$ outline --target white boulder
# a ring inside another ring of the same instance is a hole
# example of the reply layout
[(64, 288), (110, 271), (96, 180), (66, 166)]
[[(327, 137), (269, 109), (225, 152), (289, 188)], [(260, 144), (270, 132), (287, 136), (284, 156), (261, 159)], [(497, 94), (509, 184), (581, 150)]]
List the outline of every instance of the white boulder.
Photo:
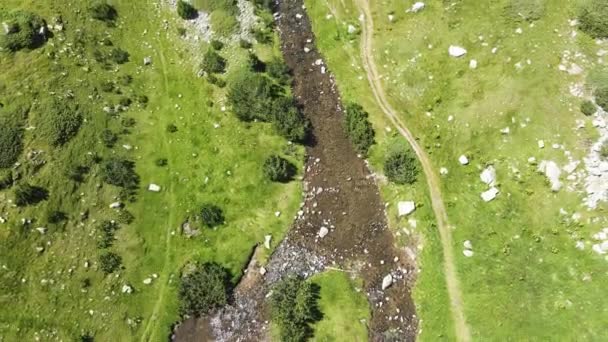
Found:
[(425, 3), (421, 2), (417, 2), (413, 4), (410, 10), (411, 12), (416, 13), (420, 11), (425, 8)]
[(492, 186), (495, 184), (496, 178), (496, 171), (494, 167), (492, 166), (488, 166), (487, 168), (483, 170), (480, 176), (481, 181), (486, 184)]
[(453, 45), (450, 45), (448, 51), (450, 56), (455, 57), (460, 57), (464, 56), (467, 52), (467, 50), (462, 47)]
[(391, 274), (387, 274), (383, 279), (382, 284), (382, 290), (385, 290), (390, 287), (393, 283), (393, 278)]
[(122, 203), (120, 202), (114, 202), (109, 205), (109, 208), (114, 209), (118, 209), (122, 207)]
[(266, 249), (270, 249), (270, 244), (272, 237), (271, 235), (265, 235), (264, 246)]
[(143, 280), (143, 283), (146, 285), (150, 285), (152, 282), (152, 278), (147, 278)]
[(149, 185), (148, 190), (154, 192), (159, 192), (161, 191), (161, 187), (159, 185), (155, 184), (154, 185), (153, 183)]
[(329, 232), (328, 228), (323, 226), (324, 227), (321, 227), (318, 233), (318, 235), (320, 238), (324, 238)]
[(493, 187), (488, 190), (482, 193), (481, 196), (484, 202), (489, 202), (496, 198), (499, 192), (499, 191), (497, 188)]
[(474, 254), (475, 253), (471, 250), (466, 249), (464, 250), (463, 251), (463, 255), (466, 257), (472, 257)]
[(560, 181), (561, 170), (555, 162), (551, 161), (541, 161), (541, 162), (538, 168), (538, 171), (545, 174), (549, 181), (551, 185), (551, 190), (555, 192), (560, 190), (562, 185)]
[(467, 240), (463, 242), (463, 245), (465, 249), (472, 249), (472, 242), (469, 240)]
[(469, 164), (469, 160), (467, 156), (463, 155), (461, 155), (458, 160), (461, 165), (467, 165)]
[(472, 69), (476, 69), (478, 65), (478, 64), (477, 60), (473, 59), (471, 60), (470, 60), (469, 64), (469, 68)]
[(357, 28), (353, 25), (350, 25), (349, 23), (347, 30), (349, 34), (353, 34), (357, 32)]
[(126, 284), (122, 286), (122, 293), (124, 293), (129, 294), (133, 292), (133, 288), (129, 285)]
[(415, 211), (416, 207), (415, 202), (411, 201), (400, 201), (402, 202), (398, 202), (398, 215), (399, 217), (406, 216), (410, 214)]

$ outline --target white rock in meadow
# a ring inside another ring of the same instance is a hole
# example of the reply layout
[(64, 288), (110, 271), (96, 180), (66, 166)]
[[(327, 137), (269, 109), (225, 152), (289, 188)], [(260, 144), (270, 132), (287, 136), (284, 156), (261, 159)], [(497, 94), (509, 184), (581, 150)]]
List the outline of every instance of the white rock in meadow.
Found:
[(324, 238), (329, 232), (328, 228), (323, 226), (324, 227), (321, 227), (318, 233), (318, 235), (320, 238)]
[(443, 175), (447, 175), (449, 172), (447, 168), (443, 167), (441, 167), (440, 170), (440, 174)]
[(488, 190), (482, 193), (481, 196), (484, 202), (489, 202), (496, 198), (499, 192), (499, 191), (497, 188), (493, 187)]
[(357, 32), (357, 28), (354, 25), (350, 24), (349, 23), (347, 30), (349, 34), (353, 34)]
[(475, 253), (471, 250), (466, 249), (464, 250), (463, 251), (463, 255), (466, 257), (472, 257), (474, 254)]
[(402, 201), (398, 203), (398, 215), (399, 217), (406, 216), (410, 214), (415, 211), (416, 207), (415, 202), (411, 201)]
[(471, 60), (470, 60), (469, 64), (469, 68), (472, 69), (476, 69), (478, 65), (478, 64), (477, 60), (473, 59)]
[(149, 185), (148, 190), (154, 192), (159, 192), (161, 191), (161, 187), (158, 185), (153, 183)]
[(461, 165), (467, 165), (469, 164), (469, 160), (467, 156), (463, 155), (461, 155), (458, 160)]
[(465, 249), (472, 249), (472, 242), (469, 240), (467, 240), (463, 242), (463, 245)]
[(541, 150), (542, 149), (545, 147), (545, 144), (543, 140), (538, 140), (538, 146)]
[(425, 8), (425, 3), (421, 2), (417, 2), (413, 4), (410, 10), (411, 12), (416, 13), (420, 11)]
[(448, 51), (450, 56), (455, 57), (460, 57), (464, 56), (467, 52), (467, 50), (462, 47), (453, 45), (450, 45)]
[(122, 207), (122, 203), (120, 202), (114, 202), (109, 205), (109, 208), (114, 209), (118, 209)]
[(270, 244), (272, 237), (271, 235), (265, 235), (264, 246), (266, 249), (270, 249)]
[(484, 169), (480, 175), (480, 179), (486, 184), (492, 186), (493, 186), (496, 180), (496, 171), (494, 167), (493, 166), (489, 166), (485, 169)]
[(561, 170), (557, 164), (553, 161), (541, 161), (537, 171), (544, 173), (549, 180), (551, 184), (551, 190), (555, 192), (560, 190), (562, 185), (559, 179), (561, 174)]

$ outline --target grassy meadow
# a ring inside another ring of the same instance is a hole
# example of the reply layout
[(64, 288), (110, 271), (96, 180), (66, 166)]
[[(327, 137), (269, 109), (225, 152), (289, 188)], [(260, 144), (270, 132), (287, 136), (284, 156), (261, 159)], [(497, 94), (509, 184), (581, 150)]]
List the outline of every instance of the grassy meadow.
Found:
[[(538, 20), (527, 21), (507, 9), (510, 1), (495, 1), (481, 6), (475, 1), (431, 1), (418, 13), (407, 12), (413, 3), (400, 1), (370, 2), (374, 17), (374, 56), (391, 102), (425, 148), (436, 168), (445, 167), (449, 173), (442, 177), (442, 189), (451, 224), (467, 321), (476, 340), (544, 340), (557, 338), (571, 340), (599, 340), (607, 338), (602, 326), (606, 312), (603, 290), (608, 282), (605, 260), (591, 250), (591, 236), (606, 225), (606, 204), (591, 212), (583, 204), (583, 180), (563, 180), (565, 186), (558, 192), (552, 192), (546, 179), (528, 159), (551, 160), (562, 166), (570, 160), (583, 160), (597, 134), (589, 118), (578, 111), (582, 99), (572, 94), (570, 89), (579, 89), (586, 98), (591, 92), (585, 74), (603, 68), (595, 53), (603, 47), (570, 24), (577, 12), (579, 1), (547, 1), (541, 7)], [(348, 24), (360, 29), (359, 13), (353, 1), (306, 1), (317, 38), (317, 43), (337, 81), (344, 98), (361, 103), (371, 114), (377, 133), (377, 146), (373, 149), (370, 160), (374, 168), (381, 170), (385, 151), (400, 138), (385, 130), (387, 124), (370, 91), (360, 58), (358, 33), (348, 34)], [(394, 220), (394, 198), (414, 199), (424, 206), (412, 216), (419, 221), (416, 235), (423, 247), (418, 259), (420, 271), (414, 294), (418, 309), (421, 340), (453, 339), (441, 263), (441, 248), (434, 230), (424, 183), (419, 180), (414, 187), (385, 186), (383, 192)], [(479, 178), (482, 170), (489, 165), (496, 167), (499, 196), (493, 201), (485, 204), (479, 195), (488, 188)], [(469, 52), (462, 58), (449, 57), (449, 45), (463, 46)], [(570, 62), (579, 65), (584, 72), (570, 74), (559, 69), (560, 63), (570, 68)], [(464, 240), (472, 241), (474, 255), (468, 259), (462, 253)], [(471, 161), (464, 167), (457, 161), (462, 154)], [(578, 240), (585, 242), (584, 251), (574, 247)], [(399, 230), (408, 224), (397, 221), (392, 225)], [(471, 58), (477, 61), (477, 69), (470, 68)], [(543, 140), (546, 146), (540, 150), (537, 140)]]
[[(12, 173), (22, 182), (42, 187), (48, 191), (48, 199), (32, 206), (16, 207), (13, 203), (13, 189), (0, 190), (0, 215), (8, 221), (0, 225), (0, 340), (74, 340), (88, 334), (98, 340), (128, 340), (159, 341), (169, 336), (171, 325), (178, 320), (177, 286), (181, 268), (191, 261), (217, 261), (229, 269), (236, 280), (256, 243), (262, 242), (265, 234), (273, 235), (273, 246), (287, 230), (299, 205), (301, 188), (299, 182), (272, 183), (263, 176), (262, 164), (270, 154), (280, 154), (291, 160), (301, 171), (304, 149), (279, 137), (268, 123), (243, 124), (224, 108), (225, 91), (196, 76), (201, 56), (208, 46), (205, 42), (181, 38), (178, 28), (186, 27), (186, 36), (194, 35), (168, 4), (110, 0), (119, 14), (113, 26), (91, 19), (88, 10), (89, 2), (9, 0), (1, 3), (0, 10), (20, 9), (34, 12), (52, 23), (51, 18), (61, 15), (65, 27), (39, 49), (0, 54), (0, 88), (1, 116), (12, 117), (21, 110), (27, 113), (20, 123), (24, 129), (24, 147), (19, 159), (20, 166), (2, 172), (2, 176)], [(101, 182), (101, 165), (92, 163), (82, 182), (74, 182), (65, 175), (73, 166), (88, 163), (93, 154), (102, 160), (117, 157), (133, 160), (141, 182), (133, 195), (126, 196), (119, 188)], [(77, 135), (61, 146), (50, 145), (43, 129), (49, 119), (49, 102), (53, 99), (73, 104), (82, 114), (83, 120)], [(188, 217), (196, 215), (202, 203), (215, 203), (223, 209), (226, 223), (214, 229), (201, 228), (199, 236), (188, 239), (181, 232), (181, 225)], [(99, 223), (105, 220), (123, 220), (123, 210), (134, 216), (132, 224), (121, 223), (112, 246), (103, 250), (97, 247)], [(227, 79), (245, 65), (247, 51), (232, 42), (219, 51), (228, 61)], [(99, 270), (98, 257), (109, 249), (122, 257), (122, 269), (106, 276)], [(127, 63), (105, 66), (94, 59), (95, 51), (106, 52), (118, 47), (129, 54)], [(147, 96), (147, 103), (133, 102), (127, 110), (109, 115), (103, 107), (115, 105), (125, 97), (137, 98)], [(276, 44), (253, 46), (260, 58), (268, 59), (279, 54)], [(106, 147), (100, 137), (104, 130), (116, 132), (117, 140), (112, 148)], [(65, 213), (66, 219), (56, 223), (48, 223), (47, 216), (56, 210)], [(108, 205), (117, 201), (124, 203), (124, 210), (110, 209)], [(36, 166), (32, 151), (38, 151), (44, 162)], [(160, 184), (161, 192), (147, 191), (148, 184)], [(133, 293), (123, 293), (123, 285), (130, 285)], [(114, 90), (104, 91), (106, 83), (114, 84)], [(157, 166), (158, 159), (166, 159), (166, 166)], [(151, 57), (151, 65), (143, 65), (146, 57)], [(37, 232), (36, 227), (47, 228), (44, 234)], [(31, 220), (31, 224), (23, 224), (22, 219)]]

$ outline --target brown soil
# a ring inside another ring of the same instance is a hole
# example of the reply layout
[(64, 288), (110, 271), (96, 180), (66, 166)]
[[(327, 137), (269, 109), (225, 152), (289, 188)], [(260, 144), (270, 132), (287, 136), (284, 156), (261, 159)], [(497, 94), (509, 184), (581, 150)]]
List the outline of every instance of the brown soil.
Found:
[[(279, 9), (280, 17), (277, 21), (282, 43), (281, 47), (286, 62), (292, 70), (294, 78), (293, 91), (299, 105), (312, 124), (314, 140), (308, 148), (304, 182), (305, 194), (304, 204), (294, 225), (267, 265), (268, 273), (263, 277), (243, 277), (248, 280), (237, 288), (233, 305), (214, 317), (212, 324), (217, 340), (239, 340), (256, 341), (267, 338), (268, 318), (264, 309), (264, 298), (273, 283), (288, 272), (309, 276), (322, 270), (325, 265), (353, 270), (362, 278), (372, 311), (372, 318), (368, 325), (370, 341), (415, 340), (417, 323), (410, 290), (414, 279), (414, 265), (401, 250), (395, 247), (393, 236), (387, 226), (385, 208), (379, 194), (378, 187), (364, 160), (357, 156), (342, 128), (342, 105), (330, 72), (322, 73), (326, 65), (317, 63), (322, 57), (315, 47), (312, 30), (301, 0), (280, 1)], [(204, 322), (183, 324), (176, 332), (177, 341), (201, 341), (200, 336), (209, 336), (210, 326)], [(393, 274), (394, 284), (384, 292), (381, 288), (382, 279), (389, 274)], [(246, 274), (259, 274), (259, 264), (250, 263)], [(317, 236), (321, 227), (329, 228), (329, 233), (323, 238)]]

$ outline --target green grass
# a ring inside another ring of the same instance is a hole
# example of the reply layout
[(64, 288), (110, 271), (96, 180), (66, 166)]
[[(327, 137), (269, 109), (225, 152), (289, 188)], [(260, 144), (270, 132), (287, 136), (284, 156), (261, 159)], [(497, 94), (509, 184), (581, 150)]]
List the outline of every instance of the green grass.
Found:
[[(12, 190), (0, 191), (0, 214), (9, 221), (0, 226), (0, 258), (3, 268), (0, 274), (0, 336), (7, 340), (51, 339), (72, 340), (89, 331), (97, 340), (161, 340), (168, 336), (170, 327), (178, 318), (177, 286), (181, 267), (190, 260), (214, 260), (229, 268), (237, 280), (254, 244), (263, 241), (264, 234), (273, 234), (273, 241), (279, 241), (289, 226), (300, 201), (300, 185), (297, 181), (285, 185), (268, 182), (262, 172), (263, 161), (271, 154), (285, 155), (301, 169), (304, 150), (277, 137), (269, 124), (241, 124), (231, 113), (222, 111), (224, 92), (195, 77), (197, 56), (205, 49), (179, 40), (176, 30), (180, 23), (174, 11), (129, 1), (112, 1), (119, 14), (116, 29), (89, 19), (83, 4), (73, 4), (67, 8), (62, 1), (9, 1), (3, 7), (33, 10), (48, 20), (60, 13), (66, 25), (65, 40), (61, 32), (39, 50), (0, 57), (1, 103), (32, 104), (28, 117), (21, 122), (25, 126), (39, 126), (48, 119), (43, 99), (71, 92), (83, 111), (85, 121), (76, 137), (60, 148), (51, 147), (35, 129), (26, 131), (20, 170), (31, 184), (48, 188), (51, 198), (34, 207), (15, 208), (6, 201), (12, 198)], [(95, 226), (102, 220), (117, 218), (116, 212), (108, 208), (119, 193), (119, 189), (101, 183), (98, 166), (93, 166), (84, 183), (78, 184), (68, 180), (64, 173), (68, 166), (84, 163), (89, 151), (104, 157), (124, 156), (135, 161), (141, 181), (136, 202), (123, 201), (135, 218), (134, 223), (120, 227), (112, 250), (123, 257), (124, 271), (105, 277), (97, 269), (97, 259), (102, 251), (96, 248)], [(215, 203), (224, 209), (227, 223), (214, 230), (203, 229), (200, 237), (187, 239), (180, 234), (180, 224), (207, 202)], [(114, 44), (130, 53), (130, 62), (106, 70), (91, 58), (93, 49), (103, 49), (97, 42), (108, 35)], [(114, 119), (101, 110), (106, 102), (116, 103), (121, 96), (144, 93), (150, 100), (145, 108), (134, 106)], [(135, 118), (136, 125), (120, 136), (115, 149), (104, 148), (98, 137), (103, 129), (124, 130), (119, 121), (126, 117)], [(133, 83), (121, 87), (123, 95), (95, 92), (101, 83), (126, 74), (133, 76)], [(228, 75), (241, 68), (247, 54), (237, 46), (230, 46), (221, 51), (229, 61)], [(53, 225), (44, 222), (43, 216), (53, 209), (68, 213), (68, 223)], [(42, 150), (46, 164), (36, 171), (25, 158), (30, 150)], [(163, 190), (157, 194), (146, 190), (149, 183), (159, 184)], [(35, 220), (31, 228), (22, 228), (21, 217)], [(168, 167), (156, 167), (156, 158), (168, 158)], [(160, 276), (150, 286), (141, 282), (153, 274)], [(123, 284), (133, 285), (135, 293), (122, 294)], [(43, 236), (32, 228), (46, 225), (48, 232)], [(167, 124), (176, 124), (178, 132), (166, 132)], [(153, 65), (144, 67), (143, 58), (152, 56)], [(168, 19), (170, 30), (161, 30), (163, 19)], [(259, 47), (269, 55), (277, 54), (275, 49)], [(85, 290), (81, 288), (84, 279), (89, 279), (91, 286)], [(38, 255), (34, 248), (43, 245), (46, 251)], [(88, 220), (79, 218), (88, 211)], [(123, 146), (127, 144), (134, 148), (128, 151)], [(273, 214), (282, 211), (280, 218)]]
[[(578, 161), (588, 152), (585, 140), (596, 137), (593, 129), (574, 130), (577, 120), (584, 120), (589, 128), (592, 122), (577, 110), (581, 100), (569, 94), (569, 86), (574, 83), (586, 84), (585, 75), (571, 76), (558, 70), (563, 50), (580, 51), (585, 55), (576, 62), (588, 71), (595, 69), (597, 46), (581, 32), (573, 39), (568, 20), (574, 17), (577, 2), (545, 1), (544, 16), (533, 24), (519, 23), (505, 17), (506, 0), (480, 6), (472, 2), (455, 2), (450, 6), (430, 2), (420, 14), (405, 13), (411, 4), (399, 1), (371, 2), (375, 25), (375, 59), (392, 103), (428, 152), (436, 168), (447, 167), (450, 173), (442, 179), (443, 192), (453, 232), (458, 271), (465, 302), (465, 313), (475, 339), (487, 340), (606, 339), (606, 330), (601, 327), (607, 310), (600, 304), (608, 279), (605, 272), (605, 261), (590, 250), (590, 243), (583, 252), (574, 248), (575, 242), (580, 238), (590, 241), (590, 236), (602, 228), (605, 206), (592, 213), (582, 206), (582, 196), (565, 188), (558, 193), (550, 192), (545, 179), (526, 159), (533, 156), (538, 160), (554, 160), (563, 166), (567, 161), (565, 149)], [(357, 24), (359, 14), (352, 1), (307, 2), (320, 49), (324, 53), (345, 98), (361, 101), (370, 113), (376, 127), (382, 129), (385, 122), (371, 99), (359, 58), (359, 38), (347, 33), (347, 24)], [(417, 260), (421, 270), (414, 293), (421, 324), (420, 340), (453, 339), (444, 289), (439, 243), (433, 228), (424, 223), (420, 243), (425, 247)], [(498, 170), (500, 196), (492, 203), (482, 203), (480, 193), (486, 189), (479, 179), (480, 171), (490, 163)], [(451, 44), (464, 46), (469, 53), (459, 60), (449, 57), (447, 51)], [(461, 253), (463, 240), (473, 241), (475, 256), (467, 259)], [(370, 159), (377, 170), (386, 147), (380, 143)], [(426, 204), (424, 190), (416, 188), (401, 191), (419, 194), (414, 198)], [(467, 153), (472, 164), (465, 167), (459, 165), (457, 157)], [(581, 224), (569, 218), (575, 211), (582, 214)], [(475, 58), (480, 66), (475, 70), (469, 70), (469, 60)], [(601, 73), (596, 72), (590, 83), (601, 82)], [(391, 191), (383, 190), (386, 201), (392, 203)], [(546, 148), (538, 150), (537, 139), (545, 140)], [(565, 150), (550, 148), (553, 143), (564, 144)], [(507, 136), (499, 132), (505, 127), (511, 128)], [(586, 275), (592, 275), (592, 281), (583, 281)], [(561, 207), (570, 215), (559, 215)], [(389, 22), (388, 14), (394, 15), (394, 22)], [(495, 55), (490, 51), (493, 47), (499, 48)], [(454, 116), (454, 122), (448, 123), (448, 116)], [(523, 34), (515, 33), (519, 26)]]
[(370, 317), (370, 311), (366, 296), (363, 292), (361, 284), (357, 281), (350, 278), (348, 274), (340, 271), (329, 271), (315, 276), (310, 281), (319, 286), (320, 290), (319, 308), (323, 315), (323, 319), (314, 325), (314, 336), (312, 340), (321, 342), (340, 341), (367, 341), (367, 327)]

